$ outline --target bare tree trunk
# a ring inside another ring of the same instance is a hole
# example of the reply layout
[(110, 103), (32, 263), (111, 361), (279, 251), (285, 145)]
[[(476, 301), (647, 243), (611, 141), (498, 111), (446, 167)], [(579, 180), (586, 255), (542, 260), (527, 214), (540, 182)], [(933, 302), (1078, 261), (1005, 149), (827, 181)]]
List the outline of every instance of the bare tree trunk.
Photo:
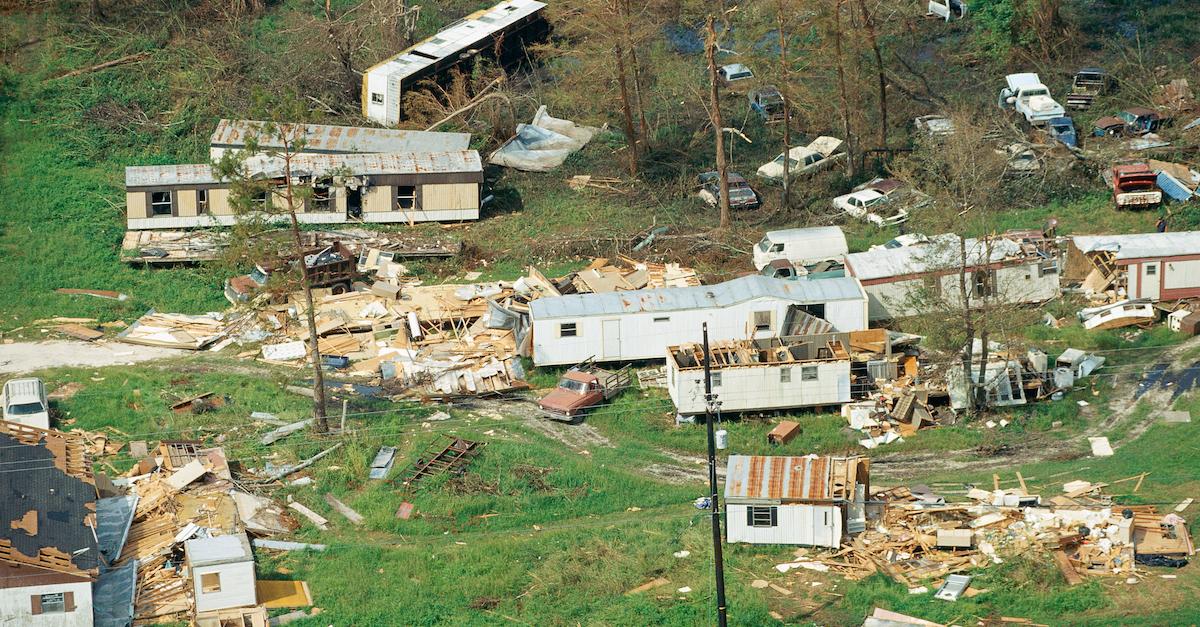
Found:
[(835, 0), (833, 21), (834, 25), (834, 40), (839, 91), (843, 128), (844, 139), (847, 149), (846, 169), (849, 177), (855, 177), (855, 148), (851, 131), (850, 110), (847, 93), (844, 58), (843, 59), (841, 14), (845, 0)]
[(295, 249), (301, 269), (302, 283), (306, 306), (306, 319), (309, 335), (311, 357), (314, 377), (313, 388), (314, 396), (313, 413), (315, 430), (319, 433), (327, 433), (329, 428), (326, 413), (326, 393), (324, 382), (312, 291), (312, 284), (308, 266), (303, 255), (304, 248), (301, 232), (296, 213), (295, 198), (291, 173), (291, 164), (293, 156), (291, 139), (287, 137), (285, 131), (280, 133), (284, 143), (284, 155), (285, 197)]
[(629, 149), (629, 169), (631, 177), (636, 177), (638, 173), (638, 149), (627, 84), (627, 75), (624, 58), (624, 50), (619, 42), (612, 48), (616, 59), (617, 75), (619, 86), (622, 107), (624, 128)]
[[(785, 0), (779, 0), (777, 10), (777, 26), (780, 56), (781, 92), (783, 99), (783, 154), (788, 155), (790, 148), (790, 124), (791, 120), (790, 101), (790, 76), (784, 22)], [(785, 210), (790, 207), (790, 174), (787, 164), (787, 158), (785, 155), (785, 165), (782, 176), (782, 205)]]
[(715, 134), (716, 156), (716, 161), (719, 177), (719, 197), (720, 217), (719, 228), (724, 229), (730, 226), (731, 219), (728, 186), (728, 166), (725, 153), (723, 135), (724, 131), (722, 114), (720, 108), (717, 68), (715, 59), (716, 37), (713, 15), (709, 15), (706, 22), (707, 35), (706, 50), (710, 82), (710, 97), (711, 119)]
[(965, 338), (965, 345), (962, 352), (962, 369), (968, 394), (969, 404), (973, 411), (976, 395), (976, 385), (971, 376), (973, 361), (973, 348), (975, 333), (974, 319), (970, 308), (971, 300), (971, 294), (967, 279), (967, 261), (966, 238), (959, 235), (959, 266), (958, 270), (959, 288), (959, 304), (961, 308), (963, 319), (963, 330)]
[(641, 71), (635, 45), (629, 37), (630, 23), (632, 12), (629, 0), (623, 0), (622, 4), (623, 22), (625, 45), (629, 52), (630, 60), (630, 66), (633, 76), (633, 85), (640, 130), (640, 138), (644, 146), (649, 140), (648, 124), (645, 113), (645, 106), (643, 97)]
[(874, 19), (873, 15), (869, 11), (866, 4), (866, 0), (859, 0), (860, 11), (868, 34), (868, 39), (874, 54), (878, 78), (879, 104), (880, 116), (879, 147), (887, 149), (888, 145), (888, 112), (886, 88), (887, 84), (880, 46), (878, 42)]

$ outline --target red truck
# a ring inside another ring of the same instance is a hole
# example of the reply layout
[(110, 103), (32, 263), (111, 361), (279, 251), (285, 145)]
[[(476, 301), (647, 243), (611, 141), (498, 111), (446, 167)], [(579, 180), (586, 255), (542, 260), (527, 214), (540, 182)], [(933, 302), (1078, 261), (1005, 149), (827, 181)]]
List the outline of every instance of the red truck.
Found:
[(580, 423), (591, 409), (606, 402), (631, 384), (632, 379), (629, 365), (617, 371), (606, 371), (595, 366), (594, 359), (590, 358), (584, 362), (573, 367), (565, 373), (554, 390), (540, 400), (539, 407), (544, 416), (551, 419), (576, 424)]
[[(339, 242), (335, 242), (328, 246), (306, 250), (302, 256), (306, 265), (314, 288), (332, 288), (333, 293), (338, 294), (349, 291), (353, 282), (357, 276), (357, 257), (345, 246)], [(257, 264), (251, 273), (227, 279), (224, 288), (225, 297), (234, 305), (247, 301), (266, 285), (272, 272), (279, 271), (292, 261), (286, 260)]]
[(1132, 209), (1137, 210), (1158, 208), (1162, 201), (1162, 193), (1157, 184), (1157, 176), (1146, 163), (1133, 164), (1115, 165), (1112, 170), (1112, 180), (1115, 205), (1117, 209)]

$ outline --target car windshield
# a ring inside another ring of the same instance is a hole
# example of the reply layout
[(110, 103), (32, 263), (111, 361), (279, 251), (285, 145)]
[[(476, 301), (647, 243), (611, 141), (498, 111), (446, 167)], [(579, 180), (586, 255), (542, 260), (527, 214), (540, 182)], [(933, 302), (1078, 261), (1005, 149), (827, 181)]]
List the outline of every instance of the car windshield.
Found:
[(31, 403), (24, 403), (9, 405), (6, 411), (7, 414), (16, 416), (23, 415), (28, 415), (40, 413), (45, 410), (42, 404), (37, 402)]
[(1021, 94), (1026, 97), (1039, 96), (1043, 96), (1048, 95), (1048, 91), (1044, 88), (1038, 88), (1026, 90)]
[(264, 285), (268, 279), (268, 275), (261, 269), (256, 267), (250, 272), (249, 276), (254, 282), (260, 285)]
[(587, 390), (587, 384), (583, 382), (568, 379), (563, 379), (557, 387), (581, 394)]
[(797, 160), (792, 158), (788, 158), (781, 154), (772, 162), (783, 166), (786, 158), (789, 168), (795, 168), (801, 163)]
[(730, 189), (730, 200), (737, 200), (752, 199), (756, 196), (753, 191), (747, 187), (734, 187)]
[(751, 78), (753, 74), (747, 71), (745, 72), (740, 72), (734, 73), (729, 76), (729, 80), (733, 81)]
[(1064, 134), (1069, 132), (1073, 130), (1071, 125), (1063, 124), (1053, 126), (1054, 131), (1059, 134)]

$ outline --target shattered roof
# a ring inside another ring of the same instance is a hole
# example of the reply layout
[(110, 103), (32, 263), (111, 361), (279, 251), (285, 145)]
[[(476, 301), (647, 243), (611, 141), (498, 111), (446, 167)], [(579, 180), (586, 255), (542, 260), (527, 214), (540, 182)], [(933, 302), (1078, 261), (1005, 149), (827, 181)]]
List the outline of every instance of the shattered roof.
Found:
[(238, 534), (192, 539), (185, 541), (185, 552), (190, 566), (195, 567), (208, 566), (249, 561), (253, 559), (248, 537), (243, 532)]
[(0, 501), (4, 515), (0, 523), (0, 562), (16, 566), (30, 566), (76, 576), (92, 578), (98, 574), (99, 549), (92, 530), (96, 524), (95, 504), (97, 493), (82, 441), (72, 434), (0, 421), (0, 448), (6, 451), (4, 459), (9, 471), (0, 473)]
[(731, 455), (728, 459), (726, 482), (724, 495), (725, 499), (803, 501), (819, 501), (833, 499), (835, 478), (847, 476), (846, 464), (858, 464), (859, 457), (844, 458), (812, 455), (804, 457)]
[[(929, 243), (889, 249), (881, 248), (845, 255), (845, 265), (853, 276), (864, 281), (910, 275), (953, 268), (959, 266), (959, 236), (952, 234), (943, 234), (930, 238)], [(971, 238), (966, 240), (967, 266), (980, 266), (987, 262), (997, 262), (1010, 257), (1023, 255), (1022, 248), (1018, 243), (1008, 239), (996, 238), (992, 240), (991, 254), (987, 255), (986, 240)]]
[[(304, 126), (305, 153), (383, 153), (459, 151), (469, 149), (470, 133), (437, 132), (308, 124)], [(235, 120), (221, 119), (211, 137), (210, 144), (213, 148), (243, 149), (248, 135), (261, 134), (268, 122), (248, 120)], [(278, 133), (258, 138), (261, 149), (282, 149)]]
[(1074, 244), (1083, 253), (1106, 251), (1113, 252), (1116, 260), (1164, 257), (1200, 254), (1200, 231), (1152, 233), (1117, 235), (1090, 235), (1073, 237)]
[(692, 310), (727, 307), (759, 298), (770, 297), (802, 303), (821, 303), (848, 300), (860, 300), (864, 298), (860, 285), (854, 278), (832, 278), (812, 280), (782, 280), (759, 275), (752, 275), (709, 286), (667, 288), (570, 295), (536, 299), (529, 305), (532, 319), (558, 318), (645, 312)]
[[(462, 151), (359, 154), (299, 154), (292, 157), (291, 168), (293, 176), (318, 176), (331, 172), (345, 170), (354, 175), (377, 175), (475, 172), (482, 173), (482, 163), (477, 150)], [(158, 166), (135, 166), (126, 168), (126, 188), (176, 185), (214, 184), (222, 182), (213, 167), (207, 164), (187, 164)], [(281, 157), (258, 155), (247, 158), (243, 167), (253, 177), (263, 176), (273, 178), (282, 176), (284, 161)]]

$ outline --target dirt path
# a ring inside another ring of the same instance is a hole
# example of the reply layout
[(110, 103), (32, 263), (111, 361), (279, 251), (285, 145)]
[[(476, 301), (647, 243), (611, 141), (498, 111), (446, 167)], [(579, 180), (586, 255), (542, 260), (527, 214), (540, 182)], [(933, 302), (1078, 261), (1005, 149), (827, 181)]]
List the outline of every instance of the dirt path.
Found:
[(0, 374), (22, 373), (57, 367), (97, 367), (127, 364), (187, 355), (189, 351), (115, 343), (91, 343), (79, 341), (57, 341), (21, 342), (10, 344), (0, 344)]
[[(955, 471), (980, 471), (1006, 468), (1076, 455), (1088, 449), (1087, 438), (1102, 436), (1127, 420), (1136, 419), (1121, 441), (1112, 443), (1115, 450), (1134, 442), (1161, 418), (1158, 410), (1167, 409), (1179, 395), (1196, 386), (1196, 358), (1184, 358), (1185, 353), (1200, 346), (1200, 337), (1196, 337), (1163, 351), (1152, 366), (1140, 375), (1132, 374), (1114, 379), (1113, 400), (1107, 405), (1105, 419), (1090, 424), (1084, 432), (1065, 439), (1056, 439), (1046, 436), (1033, 437), (1019, 445), (986, 457), (967, 459), (953, 458), (974, 453), (971, 449), (954, 451), (916, 452), (880, 456), (872, 460), (872, 471), (879, 476), (894, 479)], [(1151, 409), (1144, 417), (1133, 419), (1136, 409), (1144, 401)], [(1098, 408), (1090, 406), (1083, 411), (1094, 414)]]

